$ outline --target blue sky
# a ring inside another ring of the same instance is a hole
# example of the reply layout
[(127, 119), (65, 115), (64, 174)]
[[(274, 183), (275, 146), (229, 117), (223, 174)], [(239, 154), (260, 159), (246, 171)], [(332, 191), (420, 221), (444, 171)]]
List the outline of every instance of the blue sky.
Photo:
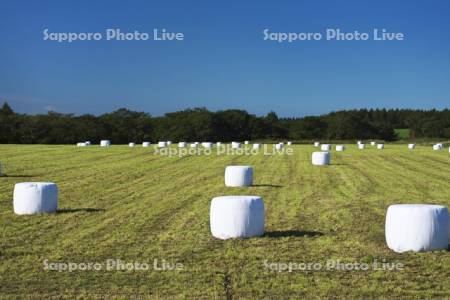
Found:
[[(0, 101), (7, 100), (17, 112), (44, 113), (49, 109), (61, 112), (101, 114), (122, 107), (158, 115), (191, 107), (206, 107), (212, 110), (239, 108), (261, 116), (272, 110), (285, 117), (323, 114), (333, 110), (357, 108), (418, 108), (425, 109), (449, 107), (450, 99), (450, 1), (221, 1), (26, 1), (0, 1)], [(263, 40), (263, 32), (266, 28), (273, 32), (323, 32), (328, 28), (339, 28), (345, 32), (371, 32), (375, 28), (405, 33), (405, 41), (305, 41), (286, 43)], [(61, 43), (43, 40), (43, 31), (46, 27), (51, 32), (104, 32), (108, 28), (119, 28), (122, 32), (137, 31), (152, 33), (154, 28), (184, 33), (184, 41), (79, 41), (71, 43)]]

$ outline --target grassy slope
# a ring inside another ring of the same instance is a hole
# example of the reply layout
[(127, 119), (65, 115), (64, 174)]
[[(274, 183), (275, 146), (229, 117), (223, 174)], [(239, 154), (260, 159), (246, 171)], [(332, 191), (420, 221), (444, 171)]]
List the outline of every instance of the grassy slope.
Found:
[[(333, 153), (333, 164), (328, 167), (314, 167), (309, 163), (313, 146), (294, 146), (294, 156), (213, 156), (165, 157), (154, 155), (150, 149), (115, 146), (107, 150), (98, 147), (78, 148), (71, 146), (26, 146), (0, 145), (0, 160), (8, 177), (0, 177), (0, 295), (70, 296), (83, 295), (90, 297), (97, 295), (126, 296), (130, 294), (161, 296), (271, 297), (295, 295), (331, 297), (395, 296), (424, 297), (450, 295), (450, 256), (448, 251), (396, 254), (386, 247), (384, 237), (384, 218), (387, 206), (393, 203), (429, 203), (450, 204), (450, 158), (447, 151), (432, 151), (429, 146), (408, 151), (405, 145), (388, 146), (383, 152), (374, 149), (358, 150), (352, 145), (345, 153)], [(213, 239), (209, 231), (209, 206), (212, 196), (255, 193), (264, 197), (266, 209), (266, 235), (260, 238), (224, 241)], [(14, 184), (23, 181), (55, 181), (60, 189), (59, 208), (67, 211), (53, 215), (17, 216), (12, 213), (12, 193)], [(119, 258), (125, 261), (152, 262), (154, 258), (184, 263), (184, 271), (121, 271), (59, 272), (43, 270), (43, 259), (55, 262), (102, 262), (109, 258)], [(324, 262), (328, 259), (339, 259), (345, 262), (370, 261), (375, 258), (404, 263), (404, 271), (300, 271), (280, 273), (264, 269), (263, 262)], [(244, 189), (223, 187), (223, 167), (230, 164), (249, 164), (254, 166), (256, 186)]]

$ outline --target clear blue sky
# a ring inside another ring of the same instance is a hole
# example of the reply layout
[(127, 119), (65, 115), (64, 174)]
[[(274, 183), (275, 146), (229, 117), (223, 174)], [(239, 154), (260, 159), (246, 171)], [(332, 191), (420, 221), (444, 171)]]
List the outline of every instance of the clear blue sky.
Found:
[[(42, 113), (50, 109), (62, 112), (99, 114), (123, 107), (159, 115), (172, 111), (193, 107), (206, 107), (211, 110), (242, 108), (259, 116), (273, 109), (281, 116), (298, 116), (326, 113), (333, 110), (356, 108), (442, 108), (450, 106), (450, 1), (252, 1), (74, 1), (0, 1), (0, 101), (6, 100), (19, 112)], [(64, 43), (43, 40), (43, 31), (46, 27), (51, 32), (103, 32), (108, 28), (119, 28), (123, 31), (152, 32), (154, 28), (185, 33), (184, 41), (172, 42), (140, 41), (87, 41)], [(340, 28), (346, 32), (358, 31), (371, 33), (374, 28), (405, 33), (405, 41), (308, 41), (284, 43), (263, 40), (265, 27), (272, 32), (322, 32), (327, 28)]]

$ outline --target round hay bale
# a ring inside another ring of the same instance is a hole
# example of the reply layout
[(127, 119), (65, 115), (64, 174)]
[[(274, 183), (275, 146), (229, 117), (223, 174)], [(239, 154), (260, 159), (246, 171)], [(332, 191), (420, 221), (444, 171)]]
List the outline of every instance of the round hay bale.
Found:
[(24, 182), (22, 183), (17, 183), (14, 188), (13, 200), (14, 212), (20, 215), (24, 214), (47, 213), (57, 212), (58, 190), (56, 183), (46, 182)]
[(330, 153), (328, 152), (313, 152), (312, 155), (312, 164), (315, 165), (329, 165), (330, 163)]
[(357, 142), (358, 146), (360, 144), (362, 144), (362, 142), (363, 141), (359, 140)]
[(371, 146), (375, 146), (376, 144), (376, 142), (375, 141), (371, 141), (370, 144)]
[(257, 143), (256, 143), (252, 145), (252, 148), (256, 150), (260, 149), (261, 148), (261, 144)]
[(163, 148), (167, 146), (167, 142), (165, 141), (159, 141), (158, 144), (158, 148)]
[(335, 150), (340, 152), (345, 150), (345, 146), (343, 145), (336, 145)]
[(222, 143), (221, 142), (217, 142), (216, 145), (217, 147), (221, 147), (222, 145)]
[(173, 143), (171, 141), (167, 141), (166, 144), (168, 146), (169, 146)]
[(276, 144), (275, 145), (275, 149), (280, 150), (282, 149), (284, 145), (280, 143)]
[(433, 150), (441, 150), (442, 148), (439, 144), (435, 144), (434, 146), (433, 144)]
[(202, 147), (209, 149), (211, 149), (213, 145), (211, 142), (205, 142), (201, 144), (204, 146)]
[(142, 145), (142, 147), (148, 147), (152, 144), (149, 142), (143, 142)]
[(210, 210), (210, 227), (212, 236), (219, 239), (240, 238), (248, 238), (260, 236), (264, 235), (265, 225), (265, 210), (263, 200), (260, 196), (221, 196), (212, 198)]
[(131, 142), (127, 145), (130, 147), (135, 147), (135, 143), (133, 142)]
[(77, 147), (86, 147), (87, 146), (86, 143), (82, 142), (78, 142), (80, 143), (77, 143)]
[(449, 240), (449, 219), (447, 207), (439, 205), (413, 204), (399, 204), (389, 206), (386, 216), (385, 231), (386, 241), (389, 248), (396, 252), (400, 252), (411, 251), (418, 252), (447, 249)]
[(314, 147), (319, 147), (320, 146), (320, 142), (316, 141), (315, 143), (314, 141)]
[(86, 146), (90, 146), (91, 144), (91, 142), (89, 141), (85, 141)]
[(111, 144), (112, 143), (108, 140), (101, 140), (100, 142), (100, 146), (103, 147), (109, 147)]
[(253, 168), (250, 166), (227, 166), (225, 170), (225, 185), (229, 187), (238, 187), (251, 186), (253, 183)]
[(321, 151), (330, 151), (331, 149), (331, 145), (329, 144), (322, 144), (321, 147)]
[(413, 144), (408, 144), (408, 149), (412, 150), (416, 148), (414, 147), (417, 145)]
[(380, 150), (384, 149), (384, 144), (377, 144), (377, 149)]
[(288, 146), (291, 146), (292, 144), (291, 140), (290, 142), (289, 140), (287, 143)]
[(190, 146), (190, 148), (197, 148), (197, 144), (195, 143), (191, 143)]
[(249, 143), (249, 141), (247, 140), (243, 142), (245, 143), (243, 144), (248, 145)]
[(241, 148), (241, 143), (237, 142), (232, 142), (232, 147), (233, 149), (237, 149)]
[(185, 142), (179, 142), (178, 145), (179, 148), (185, 148), (187, 143)]
[(358, 143), (358, 149), (362, 150), (365, 149), (365, 144), (360, 143), (359, 145)]

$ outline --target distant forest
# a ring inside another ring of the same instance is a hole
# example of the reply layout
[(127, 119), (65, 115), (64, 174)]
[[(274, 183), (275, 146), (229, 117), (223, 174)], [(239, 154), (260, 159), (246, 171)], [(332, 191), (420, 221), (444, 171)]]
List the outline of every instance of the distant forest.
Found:
[(299, 140), (310, 140), (315, 139), (330, 140), (375, 139), (390, 141), (399, 139), (394, 129), (408, 129), (411, 138), (450, 138), (450, 109), (441, 110), (382, 109), (370, 110), (364, 109), (339, 111), (319, 116), (310, 116), (298, 118), (279, 118), (275, 112), (270, 112), (265, 116), (259, 117), (242, 110), (234, 109), (212, 112), (204, 108), (195, 108), (166, 114), (160, 117), (152, 117), (149, 113), (132, 111), (124, 108), (98, 116), (88, 114), (79, 116), (52, 112), (36, 115), (17, 114), (5, 101), (0, 110), (0, 143), (57, 144), (71, 144), (88, 140), (96, 143), (102, 139), (108, 139), (117, 144), (123, 144), (132, 141), (136, 142), (165, 140), (180, 141), (221, 141), (226, 142), (234, 140), (278, 140), (282, 139)]

